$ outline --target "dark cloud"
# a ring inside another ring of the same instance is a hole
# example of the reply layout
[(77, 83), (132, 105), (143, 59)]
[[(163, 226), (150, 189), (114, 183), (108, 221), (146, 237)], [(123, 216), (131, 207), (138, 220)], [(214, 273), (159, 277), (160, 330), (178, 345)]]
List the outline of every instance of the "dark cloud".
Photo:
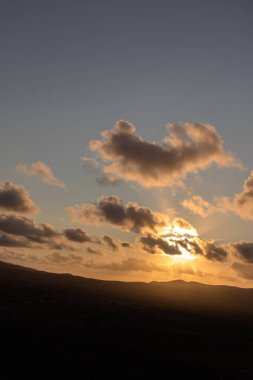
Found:
[(204, 169), (213, 163), (223, 166), (235, 165), (233, 154), (224, 151), (223, 143), (214, 126), (203, 124), (191, 124), (187, 123), (179, 124), (172, 124), (168, 126), (169, 133), (163, 140), (161, 144), (153, 142), (147, 142), (135, 132), (135, 128), (130, 122), (119, 120), (111, 131), (104, 131), (102, 134), (102, 140), (94, 140), (90, 141), (90, 149), (99, 153), (99, 154), (106, 163), (103, 168), (105, 175), (109, 174), (124, 180), (134, 180), (145, 186), (167, 186), (180, 179), (190, 172), (196, 172), (197, 170)]
[(39, 208), (34, 204), (29, 194), (25, 188), (19, 185), (16, 185), (10, 182), (6, 182), (0, 185), (0, 207), (8, 211), (14, 211), (20, 213), (28, 213), (35, 214), (39, 212)]
[[(33, 220), (23, 216), (15, 215), (0, 215), (0, 246), (11, 247), (43, 248), (47, 248), (51, 250), (64, 251), (62, 250), (74, 251), (78, 251), (77, 245), (75, 243), (100, 243), (99, 239), (91, 237), (88, 233), (79, 228), (75, 229), (72, 228), (66, 229), (61, 233), (57, 231), (54, 227), (46, 223), (42, 223), (37, 226)], [(73, 244), (69, 243), (66, 239), (73, 243)]]
[(142, 248), (149, 253), (154, 254), (159, 254), (164, 253), (171, 256), (176, 255), (183, 255), (184, 251), (196, 256), (203, 256), (208, 260), (222, 262), (226, 260), (228, 256), (228, 252), (225, 248), (221, 246), (217, 246), (214, 242), (210, 241), (204, 241), (197, 237), (188, 235), (186, 234), (181, 236), (177, 233), (172, 233), (165, 236), (157, 236), (148, 234), (137, 239), (137, 242), (141, 243)]
[(86, 250), (89, 254), (99, 255), (102, 256), (102, 255), (101, 251), (90, 247), (87, 247)]
[(68, 240), (80, 243), (84, 243), (93, 242), (93, 240), (91, 236), (86, 232), (79, 228), (74, 229), (72, 228), (68, 228), (63, 231), (64, 236), (65, 236)]
[(233, 250), (237, 257), (241, 258), (244, 262), (251, 263), (253, 263), (253, 243), (247, 242), (240, 242), (231, 244)]
[(131, 202), (127, 203), (125, 207), (121, 200), (116, 196), (103, 196), (95, 203), (91, 203), (69, 207), (66, 210), (73, 218), (84, 223), (97, 224), (110, 224), (118, 226), (126, 230), (138, 233), (145, 232), (156, 232), (160, 229), (168, 224), (168, 219), (165, 215), (158, 213), (152, 211), (146, 207), (142, 207), (135, 203)]
[(204, 242), (202, 249), (204, 253), (204, 255), (208, 260), (222, 262), (226, 260), (228, 255), (226, 250), (223, 247), (215, 245), (214, 243), (208, 242)]
[(105, 234), (102, 238), (102, 239), (108, 247), (109, 248), (114, 251), (117, 251), (118, 250), (118, 246), (115, 242), (110, 236), (106, 235)]
[(23, 216), (11, 215), (0, 215), (0, 231), (8, 234), (22, 236), (26, 238), (31, 241), (40, 243), (44, 242), (44, 239), (48, 239), (60, 236), (60, 234), (50, 225), (42, 222), (38, 228), (35, 224), (34, 221)]
[(121, 246), (124, 248), (130, 248), (131, 246), (131, 244), (126, 242), (122, 242), (124, 243), (121, 243)]
[(0, 233), (0, 246), (7, 247), (25, 247), (27, 248), (31, 246), (31, 243), (26, 240), (27, 239), (22, 238), (18, 238), (4, 234)]
[(181, 255), (181, 253), (179, 249), (178, 248), (178, 244), (174, 246), (174, 245), (170, 244), (164, 239), (160, 237), (153, 236), (150, 234), (146, 235), (148, 236), (141, 236), (139, 240), (144, 250), (152, 254), (163, 253), (165, 253), (169, 255)]

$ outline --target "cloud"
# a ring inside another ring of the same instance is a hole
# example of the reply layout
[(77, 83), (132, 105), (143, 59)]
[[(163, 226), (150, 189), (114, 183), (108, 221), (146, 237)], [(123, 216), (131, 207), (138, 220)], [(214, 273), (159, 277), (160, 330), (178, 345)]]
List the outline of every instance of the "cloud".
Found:
[(202, 246), (202, 249), (205, 257), (209, 260), (213, 261), (224, 262), (227, 258), (228, 254), (226, 250), (223, 247), (219, 246), (212, 242), (204, 242)]
[(88, 157), (84, 156), (79, 158), (81, 159), (79, 160), (83, 161), (83, 166), (88, 169), (93, 170), (97, 170), (99, 168), (99, 164), (96, 160), (96, 159), (92, 157)]
[(20, 261), (24, 262), (26, 260), (26, 256), (24, 252), (17, 252), (11, 251), (7, 249), (5, 249), (0, 251), (0, 260), (7, 261), (5, 262), (14, 261)]
[(232, 202), (235, 213), (237, 214), (243, 219), (249, 220), (253, 221), (253, 172), (252, 170), (249, 176), (244, 183), (242, 192), (238, 194), (236, 194)]
[(7, 261), (7, 262), (11, 261), (32, 262), (38, 264), (46, 264), (69, 265), (81, 265), (83, 262), (83, 257), (74, 253), (64, 254), (61, 252), (53, 252), (49, 254), (43, 256), (34, 254), (28, 254), (24, 252), (20, 252), (10, 251), (9, 249), (5, 249), (0, 252), (0, 260)]
[(178, 245), (173, 245), (169, 244), (166, 240), (160, 237), (153, 236), (149, 233), (148, 235), (140, 237), (139, 240), (144, 250), (151, 254), (164, 253), (170, 255), (181, 255), (181, 251), (179, 250)]
[(93, 242), (93, 240), (91, 236), (86, 232), (79, 228), (74, 229), (72, 228), (68, 228), (63, 231), (64, 236), (69, 240), (72, 241), (79, 243), (84, 243)]
[(34, 204), (29, 194), (25, 188), (19, 185), (14, 184), (10, 182), (5, 182), (0, 185), (0, 207), (8, 211), (14, 211), (20, 213), (27, 213), (36, 214), (40, 211), (38, 207)]
[(216, 207), (211, 205), (208, 201), (204, 200), (201, 196), (195, 195), (190, 199), (186, 199), (182, 201), (182, 204), (184, 208), (189, 210), (190, 211), (194, 214), (198, 215), (204, 218), (216, 212)]
[(27, 217), (14, 215), (0, 215), (0, 231), (10, 234), (18, 235), (23, 236), (33, 241), (42, 238), (49, 238), (59, 236), (59, 234), (50, 224), (42, 223), (41, 222), (40, 227), (37, 227), (32, 219), (28, 219)]
[(117, 262), (103, 263), (94, 262), (93, 260), (89, 260), (84, 263), (84, 267), (95, 269), (106, 270), (118, 272), (138, 272), (138, 271), (150, 273), (152, 272), (156, 272), (172, 274), (188, 274), (192, 275), (196, 274), (198, 275), (202, 275), (201, 271), (192, 267), (189, 263), (175, 264), (169, 265), (171, 266), (160, 265), (147, 261), (143, 259), (138, 259), (131, 257), (130, 258), (124, 259)]
[[(154, 212), (147, 208), (139, 206), (131, 201), (124, 206), (121, 200), (116, 196), (106, 196), (100, 198), (96, 203), (79, 205), (67, 208), (66, 211), (75, 219), (84, 223), (99, 224), (109, 224), (117, 226), (130, 232), (134, 232), (145, 235), (137, 239), (137, 245), (141, 245), (142, 249), (147, 252), (153, 254), (181, 255), (185, 251), (195, 255), (201, 255), (209, 260), (222, 262), (227, 259), (227, 251), (222, 247), (217, 245), (211, 241), (203, 241), (197, 237), (197, 231), (192, 225), (182, 218), (176, 218), (170, 223), (167, 216), (163, 214)], [(114, 242), (106, 240), (111, 249), (115, 250)]]
[(89, 203), (81, 205), (78, 205), (66, 208), (66, 210), (74, 220), (78, 220), (80, 222), (91, 224), (111, 224), (120, 227), (125, 230), (138, 233), (149, 232), (156, 232), (168, 224), (168, 218), (163, 214), (152, 211), (148, 208), (140, 206), (136, 203), (128, 202), (125, 207), (119, 197), (115, 196), (105, 196), (98, 199), (96, 203)]
[(124, 248), (130, 248), (131, 246), (131, 244), (127, 242), (123, 242), (122, 244), (121, 242), (121, 246)]
[(204, 169), (214, 163), (220, 166), (231, 166), (236, 164), (233, 154), (224, 150), (223, 143), (215, 128), (207, 124), (192, 124), (188, 123), (168, 125), (168, 135), (161, 141), (163, 143), (147, 142), (136, 133), (134, 125), (126, 121), (121, 120), (117, 122), (112, 130), (101, 132), (102, 140), (90, 140), (90, 149), (98, 153), (104, 161), (103, 171), (107, 175), (113, 175), (124, 180), (128, 180), (135, 181), (146, 187), (156, 187), (167, 186), (177, 182), (188, 173)]
[(200, 255), (209, 260), (214, 261), (223, 262), (227, 259), (228, 255), (227, 251), (222, 247), (217, 245), (213, 242), (205, 242), (198, 238), (194, 238), (190, 239), (186, 237), (177, 238), (176, 240), (173, 239), (169, 242), (167, 242), (163, 239), (148, 235), (140, 238), (140, 242), (142, 243), (144, 250), (152, 254), (163, 253), (170, 255), (183, 255), (184, 251), (182, 251), (182, 248), (191, 254), (196, 256)]
[[(78, 245), (81, 243), (100, 243), (99, 239), (92, 237), (86, 232), (79, 228), (75, 229), (71, 228), (66, 229), (62, 232), (58, 232), (53, 226), (47, 223), (41, 223), (37, 226), (33, 220), (23, 216), (15, 215), (7, 215), (0, 215), (0, 246), (11, 247), (42, 248), (54, 249), (59, 251), (63, 250), (74, 251), (78, 251)], [(66, 242), (66, 239), (73, 243), (73, 244)]]
[(105, 234), (102, 238), (102, 239), (108, 247), (109, 248), (114, 251), (118, 251), (118, 249), (119, 249), (117, 244), (115, 242), (110, 236), (106, 235)]
[(44, 182), (50, 185), (59, 187), (63, 188), (65, 187), (64, 183), (60, 180), (53, 174), (52, 170), (48, 165), (43, 162), (39, 161), (36, 162), (31, 164), (30, 166), (26, 164), (18, 164), (16, 168), (16, 170), (25, 175), (30, 176), (37, 176)]
[(135, 271), (152, 272), (156, 270), (156, 271), (160, 271), (167, 272), (168, 268), (167, 267), (148, 262), (146, 260), (133, 258), (128, 258), (117, 262), (103, 263), (97, 263), (92, 260), (87, 261), (84, 265), (89, 268), (100, 269), (104, 270), (117, 271), (126, 272)]
[(25, 247), (27, 248), (31, 246), (31, 243), (26, 240), (27, 239), (21, 238), (17, 238), (6, 234), (0, 233), (0, 246), (7, 247)]
[(242, 192), (237, 194), (231, 198), (225, 196), (217, 197), (214, 201), (212, 205), (201, 197), (202, 196), (194, 195), (192, 198), (183, 200), (182, 203), (183, 207), (187, 209), (193, 213), (205, 218), (210, 215), (217, 213), (226, 213), (230, 212), (237, 215), (243, 219), (253, 221), (253, 170), (249, 176), (244, 183)]
[(241, 277), (245, 279), (252, 280), (253, 280), (253, 264), (244, 264), (236, 262), (231, 265), (232, 269)]
[(109, 175), (103, 175), (96, 178), (96, 180), (97, 184), (107, 186), (112, 185), (110, 186), (114, 186), (118, 185), (119, 181), (119, 180), (116, 179), (115, 176)]
[[(0, 215), (0, 231), (5, 235), (2, 235), (2, 246), (4, 241), (6, 242), (6, 246), (11, 246), (7, 244), (12, 242), (13, 246), (27, 247), (31, 247), (31, 242), (41, 244), (53, 244), (55, 239), (60, 237), (60, 233), (57, 232), (51, 225), (46, 223), (42, 223), (37, 227), (32, 219), (29, 219), (23, 216), (13, 215)], [(6, 236), (6, 235), (14, 235), (25, 238), (20, 240)]]
[(52, 253), (46, 256), (43, 260), (43, 262), (49, 263), (60, 264), (74, 265), (78, 265), (83, 263), (83, 257), (79, 255), (72, 253), (66, 255), (61, 252), (52, 252)]
[(99, 255), (101, 256), (103, 255), (100, 250), (95, 249), (90, 247), (87, 247), (86, 250), (89, 254)]
[(245, 262), (248, 263), (253, 263), (253, 243), (249, 242), (247, 242), (241, 241), (243, 242), (239, 242), (231, 244), (230, 246), (234, 254)]

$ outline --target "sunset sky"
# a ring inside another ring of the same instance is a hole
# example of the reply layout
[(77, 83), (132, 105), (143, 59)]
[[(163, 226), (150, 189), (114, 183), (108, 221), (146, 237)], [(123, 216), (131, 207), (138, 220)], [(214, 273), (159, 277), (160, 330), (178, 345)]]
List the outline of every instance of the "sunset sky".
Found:
[(88, 277), (129, 281), (167, 281), (178, 279), (214, 284), (226, 284), (247, 287), (253, 287), (253, 121), (252, 100), (253, 96), (252, 1), (218, 0), (133, 1), (63, 0), (1, 0), (0, 5), (0, 44), (1, 48), (0, 125), (0, 260), (54, 272), (68, 272)]

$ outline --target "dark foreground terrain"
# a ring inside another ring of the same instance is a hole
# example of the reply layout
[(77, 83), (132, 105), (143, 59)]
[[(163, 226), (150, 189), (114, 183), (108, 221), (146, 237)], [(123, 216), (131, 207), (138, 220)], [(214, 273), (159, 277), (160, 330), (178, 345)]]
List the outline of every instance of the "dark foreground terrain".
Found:
[(253, 379), (253, 289), (243, 289), (221, 286), (211, 286), (180, 281), (164, 283), (129, 283), (102, 281), (66, 275), (51, 274), (0, 262), (0, 340), (1, 344), (0, 379), (34, 378), (57, 379), (103, 379), (107, 378), (130, 379), (181, 379), (185, 378), (210, 379)]

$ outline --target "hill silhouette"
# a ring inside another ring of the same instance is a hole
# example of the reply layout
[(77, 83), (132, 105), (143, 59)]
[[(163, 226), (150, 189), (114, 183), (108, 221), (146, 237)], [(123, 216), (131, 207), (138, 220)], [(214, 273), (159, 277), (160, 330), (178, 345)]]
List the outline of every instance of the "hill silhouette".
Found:
[(0, 262), (0, 333), (4, 355), (2, 359), (1, 370), (5, 380), (23, 376), (27, 378), (45, 376), (76, 379), (131, 378), (146, 378), (159, 379), (165, 373), (168, 378), (181, 378), (192, 375), (196, 378), (239, 379), (253, 378), (252, 350), (253, 346), (253, 290), (226, 286), (217, 286), (181, 281), (144, 283), (140, 282), (131, 283), (115, 281), (105, 281), (79, 277), (68, 274), (53, 274), (19, 266)]

